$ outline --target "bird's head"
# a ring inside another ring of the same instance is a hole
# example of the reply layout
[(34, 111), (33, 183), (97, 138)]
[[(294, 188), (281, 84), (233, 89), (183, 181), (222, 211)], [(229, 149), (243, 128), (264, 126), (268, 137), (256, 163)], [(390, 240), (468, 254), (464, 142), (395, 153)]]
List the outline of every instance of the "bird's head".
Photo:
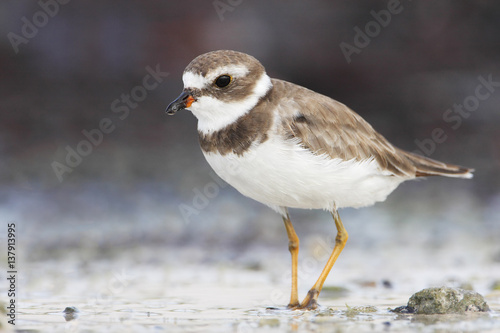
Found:
[(271, 80), (260, 62), (253, 57), (244, 53), (226, 50), (219, 50), (200, 55), (193, 60), (184, 70), (183, 77), (184, 89), (180, 96), (168, 106), (166, 112), (171, 115), (182, 109), (186, 109), (192, 112), (198, 119), (198, 130), (204, 133), (208, 133), (222, 129), (250, 111), (257, 104), (259, 100), (267, 94), (272, 87)]

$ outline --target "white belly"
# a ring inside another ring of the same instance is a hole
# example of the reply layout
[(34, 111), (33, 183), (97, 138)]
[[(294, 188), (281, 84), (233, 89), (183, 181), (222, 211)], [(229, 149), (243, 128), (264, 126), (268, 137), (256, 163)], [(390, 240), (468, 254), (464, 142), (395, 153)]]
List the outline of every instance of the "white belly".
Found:
[(291, 141), (285, 142), (278, 138), (274, 137), (247, 152), (242, 156), (231, 154), (221, 155), (217, 153), (204, 153), (207, 161), (218, 175), (244, 195), (269, 206), (280, 213), (284, 213), (284, 207), (311, 209), (324, 209), (332, 212), (335, 208), (368, 206), (385, 199), (405, 178), (396, 177), (387, 172), (382, 172), (375, 160), (355, 161), (344, 161), (340, 159), (331, 159), (327, 156), (314, 155)]

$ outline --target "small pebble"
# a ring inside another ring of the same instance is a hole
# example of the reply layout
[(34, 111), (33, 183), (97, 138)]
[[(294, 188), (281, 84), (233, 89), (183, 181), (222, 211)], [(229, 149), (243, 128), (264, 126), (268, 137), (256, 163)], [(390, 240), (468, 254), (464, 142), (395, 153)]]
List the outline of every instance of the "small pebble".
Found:
[(411, 307), (407, 306), (401, 306), (394, 309), (391, 309), (390, 311), (395, 313), (406, 314), (411, 314), (415, 313), (415, 309)]
[(75, 307), (71, 306), (70, 307), (66, 307), (63, 311), (65, 320), (68, 321), (70, 321), (78, 318), (79, 314), (79, 310)]
[(392, 289), (393, 287), (393, 286), (390, 280), (383, 280), (382, 283), (383, 287), (387, 288), (388, 289)]

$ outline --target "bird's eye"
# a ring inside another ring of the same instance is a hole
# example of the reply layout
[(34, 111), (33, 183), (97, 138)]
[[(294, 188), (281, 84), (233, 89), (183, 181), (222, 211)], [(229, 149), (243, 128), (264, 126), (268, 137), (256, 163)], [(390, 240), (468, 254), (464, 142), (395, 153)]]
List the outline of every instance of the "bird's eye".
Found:
[(232, 81), (232, 77), (228, 75), (221, 75), (215, 80), (215, 84), (220, 88), (226, 87)]

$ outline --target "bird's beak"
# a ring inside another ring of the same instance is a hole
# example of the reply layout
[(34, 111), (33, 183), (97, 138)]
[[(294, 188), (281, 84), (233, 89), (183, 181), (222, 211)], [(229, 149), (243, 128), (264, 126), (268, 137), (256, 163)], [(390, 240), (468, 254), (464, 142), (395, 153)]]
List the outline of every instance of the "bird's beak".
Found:
[(195, 100), (192, 95), (188, 92), (184, 91), (178, 96), (179, 97), (169, 104), (165, 112), (169, 115), (174, 115), (177, 111), (185, 109), (190, 107), (191, 105)]

